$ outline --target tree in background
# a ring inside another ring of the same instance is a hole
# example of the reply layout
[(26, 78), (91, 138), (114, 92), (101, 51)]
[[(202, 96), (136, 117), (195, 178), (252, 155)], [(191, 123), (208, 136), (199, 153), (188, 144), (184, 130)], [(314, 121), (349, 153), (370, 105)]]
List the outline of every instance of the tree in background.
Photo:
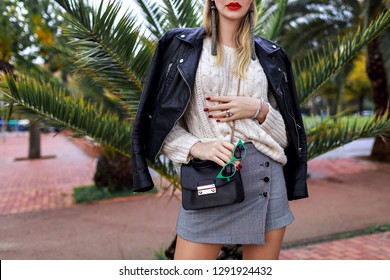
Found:
[[(286, 47), (288, 53), (296, 59), (298, 59), (306, 55), (306, 50), (309, 49), (320, 51), (322, 47), (327, 49), (332, 48), (332, 44), (338, 44), (339, 36), (344, 35), (356, 29), (363, 24), (365, 17), (363, 1), (359, 0), (344, 1), (338, 0), (312, 0), (308, 1), (302, 0), (297, 1), (289, 1), (287, 7), (279, 40), (282, 45)], [(337, 114), (345, 110), (344, 97), (346, 86), (345, 82), (350, 72), (353, 68), (353, 60), (340, 71), (330, 79), (328, 83), (317, 92), (315, 97), (308, 104), (319, 107), (325, 105), (329, 109), (322, 108), (322, 111), (329, 111), (330, 114)], [(369, 97), (369, 91), (367, 93), (360, 98)], [(321, 103), (316, 102), (321, 100)]]
[[(368, 56), (367, 65), (367, 72), (372, 84), (372, 93), (375, 106), (375, 113), (378, 118), (384, 115), (389, 116), (390, 110), (389, 95), (390, 81), (389, 77), (390, 73), (390, 52), (389, 48), (390, 38), (390, 30), (386, 30), (379, 36), (372, 41), (367, 47)], [(377, 160), (390, 162), (390, 137), (380, 136), (382, 137), (376, 137), (373, 148), (371, 153), (371, 157)], [(385, 1), (377, 0), (366, 0), (367, 16), (367, 22), (373, 19), (378, 12), (382, 10), (389, 10), (389, 3), (385, 4)]]
[[(31, 0), (27, 1), (7, 0), (0, 3), (0, 10), (4, 12), (0, 16), (0, 71), (12, 73), (16, 72), (35, 71), (37, 75), (46, 75), (48, 79), (57, 79), (48, 73), (42, 74), (45, 68), (61, 79), (57, 81), (67, 88), (67, 95), (79, 96), (101, 105), (107, 110), (113, 111), (122, 118), (126, 118), (126, 114), (118, 104), (118, 100), (112, 95), (107, 94), (99, 83), (91, 79), (81, 71), (75, 72), (73, 51), (68, 44), (68, 38), (60, 35), (66, 23), (58, 4), (51, 0)], [(125, 188), (132, 189), (132, 179), (131, 160), (117, 152), (111, 151), (106, 147), (103, 153), (99, 156), (96, 173), (94, 177), (95, 185), (112, 190)], [(28, 159), (41, 158), (40, 131), (39, 118), (31, 117)], [(37, 59), (43, 66), (37, 65)], [(73, 78), (69, 81), (71, 73)]]
[[(338, 36), (355, 29), (360, 26), (366, 26), (381, 12), (389, 9), (389, 1), (381, 0), (354, 0), (348, 1), (334, 0), (330, 1), (326, 0), (300, 0), (298, 1), (290, 1), (287, 7), (280, 39), (282, 45), (286, 46), (289, 53), (298, 58), (305, 55), (306, 48), (318, 49), (323, 47), (327, 48), (330, 44), (337, 44)], [(353, 95), (347, 88), (347, 83), (350, 72), (354, 69), (352, 65), (345, 67), (331, 79), (329, 83), (320, 90), (318, 94), (327, 98), (330, 103), (331, 113), (336, 114), (344, 110), (343, 101), (347, 97), (342, 95), (348, 91), (348, 98), (356, 97), (359, 101), (359, 112), (363, 111), (363, 101), (371, 95), (374, 102), (375, 114), (381, 116), (390, 112), (389, 100), (390, 60), (390, 30), (385, 30), (382, 34), (373, 40), (367, 47), (367, 73), (372, 85), (372, 90), (365, 87), (365, 93), (355, 87)], [(371, 156), (372, 158), (383, 161), (390, 161), (390, 139), (384, 136), (376, 137)]]
[[(16, 68), (26, 69), (32, 67), (34, 59), (41, 59), (46, 63), (53, 65), (60, 63), (55, 60), (62, 56), (54, 56), (50, 48), (56, 43), (56, 36), (63, 21), (58, 10), (58, 5), (54, 5), (50, 0), (32, 0), (26, 1), (8, 0), (0, 1), (0, 71), (13, 74)], [(31, 121), (30, 126), (29, 148), (28, 159), (41, 158), (40, 132), (40, 128), (37, 121)]]

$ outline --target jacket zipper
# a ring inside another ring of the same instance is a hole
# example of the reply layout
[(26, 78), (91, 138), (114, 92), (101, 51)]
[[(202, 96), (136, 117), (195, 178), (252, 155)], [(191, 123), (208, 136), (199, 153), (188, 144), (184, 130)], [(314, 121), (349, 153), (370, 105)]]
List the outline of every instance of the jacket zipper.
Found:
[(173, 127), (172, 128), (168, 133), (164, 139), (156, 155), (160, 154), (162, 147), (168, 135), (169, 135), (173, 128), (182, 117), (184, 114), (189, 104), (192, 93), (191, 89), (187, 81), (184, 77), (182, 72), (179, 67), (178, 65), (177, 68), (179, 72), (186, 84), (188, 88), (190, 93), (190, 97), (187, 102), (185, 107), (182, 113), (179, 117), (175, 122)]
[[(299, 155), (300, 155), (302, 148), (301, 150), (300, 144), (299, 133), (297, 127), (301, 128), (296, 122), (295, 118), (291, 115), (288, 109), (286, 101), (285, 96), (283, 89), (283, 86), (281, 86), (281, 89), (283, 93), (283, 99), (284, 103), (287, 113), (290, 117), (293, 120), (294, 124), (295, 131), (297, 135), (297, 139), (298, 149)], [(287, 74), (279, 68), (278, 70), (283, 73), (284, 79), (286, 83), (288, 83)]]
[(166, 72), (166, 77), (168, 77), (169, 72), (173, 64), (173, 62), (171, 62), (168, 67), (167, 71)]

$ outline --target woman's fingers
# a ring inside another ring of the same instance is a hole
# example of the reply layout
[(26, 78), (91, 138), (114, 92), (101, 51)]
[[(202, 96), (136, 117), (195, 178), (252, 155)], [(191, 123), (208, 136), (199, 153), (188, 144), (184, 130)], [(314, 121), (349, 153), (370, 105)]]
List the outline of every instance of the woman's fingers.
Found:
[(219, 157), (215, 156), (217, 157), (215, 157), (212, 159), (211, 160), (215, 162), (222, 167), (226, 164), (226, 162), (230, 161), (229, 160), (227, 161), (223, 160)]
[(234, 147), (231, 143), (220, 140), (207, 143), (197, 142), (190, 150), (190, 154), (194, 157), (204, 160), (211, 160), (222, 166), (227, 162), (231, 161), (232, 153)]
[(212, 105), (205, 108), (204, 109), (211, 119), (212, 118), (216, 119), (220, 122), (227, 122), (240, 119), (244, 119), (252, 117), (255, 113), (261, 103), (260, 99), (253, 97), (236, 96), (234, 97), (212, 97), (207, 101), (214, 102), (221, 102), (220, 104)]
[(232, 99), (235, 97), (221, 96), (213, 96), (215, 97), (209, 96), (211, 97), (206, 97), (206, 100), (212, 102), (224, 102), (224, 103), (232, 101)]
[(230, 118), (235, 115), (234, 110), (225, 110), (227, 111), (220, 112), (216, 112), (209, 114), (209, 118), (217, 118), (215, 119), (224, 118)]
[(211, 160), (215, 162), (216, 163), (221, 166), (221, 167), (225, 165), (225, 162), (219, 158), (217, 157), (214, 158), (209, 160)]
[(232, 143), (224, 141), (221, 141), (223, 146), (228, 149), (230, 154), (232, 153), (234, 149), (234, 145)]
[(229, 103), (225, 103), (221, 104), (215, 105), (209, 107), (208, 106), (206, 111), (210, 112), (221, 111), (225, 111), (231, 108), (233, 106)]

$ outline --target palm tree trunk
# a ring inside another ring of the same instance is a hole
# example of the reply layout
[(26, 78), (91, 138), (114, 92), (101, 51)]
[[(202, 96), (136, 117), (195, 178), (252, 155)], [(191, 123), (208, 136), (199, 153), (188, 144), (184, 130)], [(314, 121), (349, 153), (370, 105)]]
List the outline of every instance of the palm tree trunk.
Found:
[(388, 95), (387, 84), (387, 80), (383, 57), (380, 51), (379, 47), (379, 43), (380, 37), (373, 40), (368, 46), (368, 52), (367, 73), (369, 78), (372, 82), (373, 90), (373, 99), (375, 106), (375, 112), (376, 116), (381, 116), (389, 111), (388, 106), (389, 99)]
[[(31, 123), (29, 131), (29, 145), (28, 158), (30, 159), (34, 159), (41, 158), (40, 135), (40, 129), (38, 124)], [(0, 72), (7, 73), (8, 73), (15, 76), (14, 73), (14, 66), (8, 62), (6, 61), (0, 61)]]
[[(389, 101), (388, 84), (384, 59), (380, 49), (380, 45), (381, 35), (371, 42), (368, 46), (367, 74), (372, 83), (373, 91), (373, 99), (375, 106), (375, 113), (378, 118), (386, 113), (390, 113)], [(381, 161), (390, 161), (390, 137), (376, 137), (371, 153), (371, 158)], [(368, 13), (367, 18), (371, 19), (380, 11), (386, 9), (386, 6), (379, 0), (368, 1)]]
[(36, 159), (41, 158), (40, 138), (40, 128), (38, 124), (31, 123), (30, 125), (29, 132), (30, 132), (29, 137), (29, 154), (28, 158), (31, 159)]
[[(377, 117), (384, 115), (386, 112), (390, 114), (389, 107), (389, 100), (387, 86), (387, 80), (386, 73), (382, 56), (379, 49), (379, 38), (377, 38), (369, 45), (368, 50), (368, 59), (367, 72), (369, 77), (372, 82), (373, 88), (373, 99), (375, 106), (375, 113)], [(380, 161), (390, 162), (390, 137), (376, 137), (371, 153), (371, 158)]]

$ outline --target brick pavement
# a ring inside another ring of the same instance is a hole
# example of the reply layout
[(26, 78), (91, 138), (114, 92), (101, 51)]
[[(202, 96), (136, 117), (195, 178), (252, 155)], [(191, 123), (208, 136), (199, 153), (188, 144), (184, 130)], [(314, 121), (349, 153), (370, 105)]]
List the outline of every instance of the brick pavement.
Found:
[(337, 240), (310, 245), (294, 248), (281, 250), (280, 259), (285, 260), (390, 260), (390, 232), (382, 232), (380, 233), (363, 235), (356, 237)]
[(309, 161), (308, 165), (310, 178), (313, 179), (328, 178), (337, 179), (338, 176), (343, 175), (347, 175), (359, 173), (368, 171), (373, 170), (377, 170), (380, 164), (372, 162), (367, 160), (363, 160), (358, 158), (333, 158), (329, 159), (317, 159)]
[(76, 139), (65, 137), (60, 134), (54, 137), (55, 133), (41, 134), (41, 153), (43, 157), (48, 156), (55, 156), (54, 158), (31, 160), (14, 160), (17, 158), (22, 158), (27, 156), (28, 152), (28, 132), (15, 132), (11, 133), (7, 133), (5, 137), (0, 136), (0, 215), (68, 207), (72, 205), (72, 191), (73, 187), (83, 185), (89, 185), (93, 183), (92, 179), (95, 171), (96, 161), (85, 153), (75, 145), (69, 144)]

